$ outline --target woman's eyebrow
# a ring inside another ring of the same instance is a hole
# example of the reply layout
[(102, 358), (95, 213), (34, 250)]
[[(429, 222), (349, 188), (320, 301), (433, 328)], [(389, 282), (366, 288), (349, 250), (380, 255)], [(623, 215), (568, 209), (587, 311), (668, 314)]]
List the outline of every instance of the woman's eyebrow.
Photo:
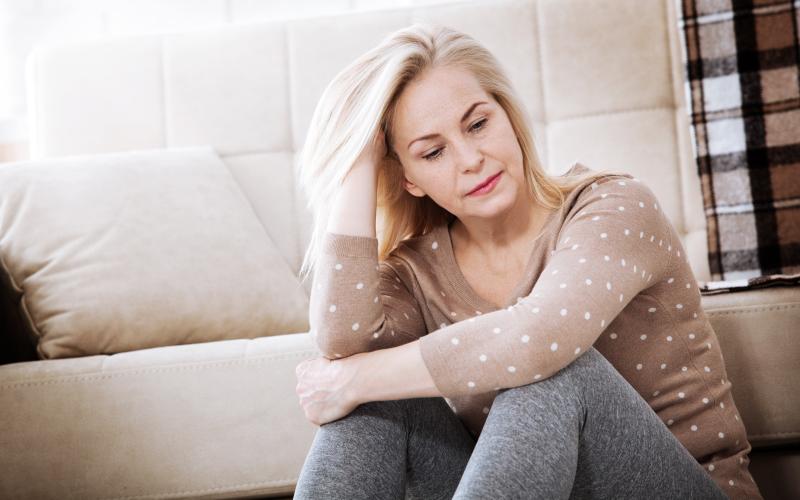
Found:
[[(460, 120), (462, 124), (470, 115), (477, 106), (481, 104), (488, 104), (484, 101), (479, 101), (472, 104), (466, 111)], [(410, 148), (413, 143), (417, 141), (432, 138), (440, 135), (437, 133), (431, 133), (433, 134), (428, 134), (417, 138), (413, 140), (408, 144), (407, 148), (411, 149)]]

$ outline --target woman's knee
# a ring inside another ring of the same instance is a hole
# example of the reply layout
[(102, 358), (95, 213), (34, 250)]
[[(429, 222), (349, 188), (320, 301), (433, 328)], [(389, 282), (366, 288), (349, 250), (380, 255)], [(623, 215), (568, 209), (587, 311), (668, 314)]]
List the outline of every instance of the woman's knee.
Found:
[(355, 408), (348, 414), (338, 419), (320, 425), (320, 430), (325, 431), (326, 436), (330, 432), (343, 433), (349, 433), (351, 429), (356, 429), (356, 432), (361, 432), (365, 429), (374, 428), (381, 428), (394, 422), (398, 425), (405, 425), (405, 416), (402, 414), (403, 410), (398, 405), (391, 401), (373, 401), (371, 402), (363, 403)]
[(443, 398), (414, 398), (393, 400), (371, 401), (361, 404), (357, 407), (349, 414), (343, 418), (359, 416), (377, 416), (381, 418), (399, 421), (405, 423), (409, 423), (409, 416), (415, 416), (422, 413), (441, 414), (450, 410), (446, 402)]
[(363, 413), (380, 413), (389, 411), (390, 412), (395, 413), (399, 405), (399, 401), (391, 400), (384, 401), (371, 401), (363, 403), (357, 406), (351, 414), (356, 412)]
[(556, 390), (562, 392), (581, 387), (585, 384), (590, 383), (597, 379), (598, 374), (614, 369), (604, 356), (595, 348), (592, 346), (554, 374), (542, 381), (534, 383), (533, 385), (543, 384), (542, 388), (548, 387), (552, 390)]
[(355, 409), (364, 412), (370, 412), (374, 413), (389, 412), (394, 414), (400, 411), (415, 410), (424, 407), (429, 407), (433, 408), (447, 405), (443, 398), (411, 398), (404, 399), (377, 401), (369, 401), (360, 405)]
[(540, 381), (501, 390), (496, 398), (495, 403), (507, 400), (522, 400), (534, 398), (553, 399), (554, 395), (561, 400), (568, 398), (577, 404), (581, 404), (583, 397), (583, 384), (591, 383), (598, 370), (606, 370), (609, 363), (596, 348), (592, 347), (579, 357), (548, 378)]

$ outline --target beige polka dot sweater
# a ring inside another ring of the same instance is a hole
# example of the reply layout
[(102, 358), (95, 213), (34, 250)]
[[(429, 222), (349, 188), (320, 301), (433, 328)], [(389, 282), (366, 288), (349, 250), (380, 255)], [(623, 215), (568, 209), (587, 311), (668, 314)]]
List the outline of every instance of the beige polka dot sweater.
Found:
[[(731, 498), (762, 498), (748, 470), (750, 446), (732, 395), (717, 338), (702, 308), (698, 286), (679, 237), (650, 188), (631, 175), (607, 175), (573, 189), (562, 208), (550, 213), (510, 304), (500, 309), (474, 292), (456, 263), (447, 224), (424, 235), (405, 240), (384, 261), (378, 262), (378, 238), (327, 233), (315, 272), (310, 305), (311, 333), (324, 356), (331, 359), (392, 347), (419, 339), (422, 357), (438, 389), (474, 437), (478, 437), (498, 390), (546, 380), (594, 345), (642, 397), (665, 424)], [(582, 172), (589, 167), (577, 162), (565, 175)]]

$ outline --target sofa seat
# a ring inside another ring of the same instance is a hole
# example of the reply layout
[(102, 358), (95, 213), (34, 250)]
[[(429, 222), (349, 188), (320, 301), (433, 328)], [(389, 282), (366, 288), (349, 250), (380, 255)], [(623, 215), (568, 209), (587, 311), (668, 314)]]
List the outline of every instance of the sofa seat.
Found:
[(125, 353), (16, 363), (0, 366), (0, 451), (0, 498), (67, 499), (141, 497), (242, 498), (252, 496), (285, 495), (291, 493), (316, 429), (304, 416), (295, 393), (295, 365), (318, 354), (309, 335), (304, 333), (259, 338), (221, 341), (146, 349)]
[[(15, 410), (2, 412), (0, 442), (0, 498), (166, 497), (175, 495), (196, 498), (239, 498), (291, 494), (317, 428), (306, 419), (295, 393), (295, 365), (319, 354), (308, 333), (153, 348), (118, 354), (16, 363), (0, 366), (0, 408)], [(703, 305), (719, 338), (735, 400), (753, 446), (751, 471), (766, 498), (788, 498), (787, 493), (800, 491), (800, 397), (796, 390), (800, 347), (795, 338), (800, 320), (800, 287), (776, 287), (758, 290), (702, 296)]]

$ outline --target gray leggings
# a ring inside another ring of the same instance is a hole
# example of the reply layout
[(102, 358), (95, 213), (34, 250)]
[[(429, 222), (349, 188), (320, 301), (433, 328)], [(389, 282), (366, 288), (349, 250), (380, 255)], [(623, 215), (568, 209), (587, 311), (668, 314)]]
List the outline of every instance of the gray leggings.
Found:
[(665, 425), (648, 404), (600, 353), (593, 347), (555, 375), (539, 382), (503, 390), (495, 398), (477, 443), (441, 397), (377, 401), (361, 404), (347, 416), (319, 427), (302, 468), (295, 492), (294, 499), (469, 499), (528, 498), (561, 499), (573, 498), (612, 499), (727, 499), (724, 493)]

